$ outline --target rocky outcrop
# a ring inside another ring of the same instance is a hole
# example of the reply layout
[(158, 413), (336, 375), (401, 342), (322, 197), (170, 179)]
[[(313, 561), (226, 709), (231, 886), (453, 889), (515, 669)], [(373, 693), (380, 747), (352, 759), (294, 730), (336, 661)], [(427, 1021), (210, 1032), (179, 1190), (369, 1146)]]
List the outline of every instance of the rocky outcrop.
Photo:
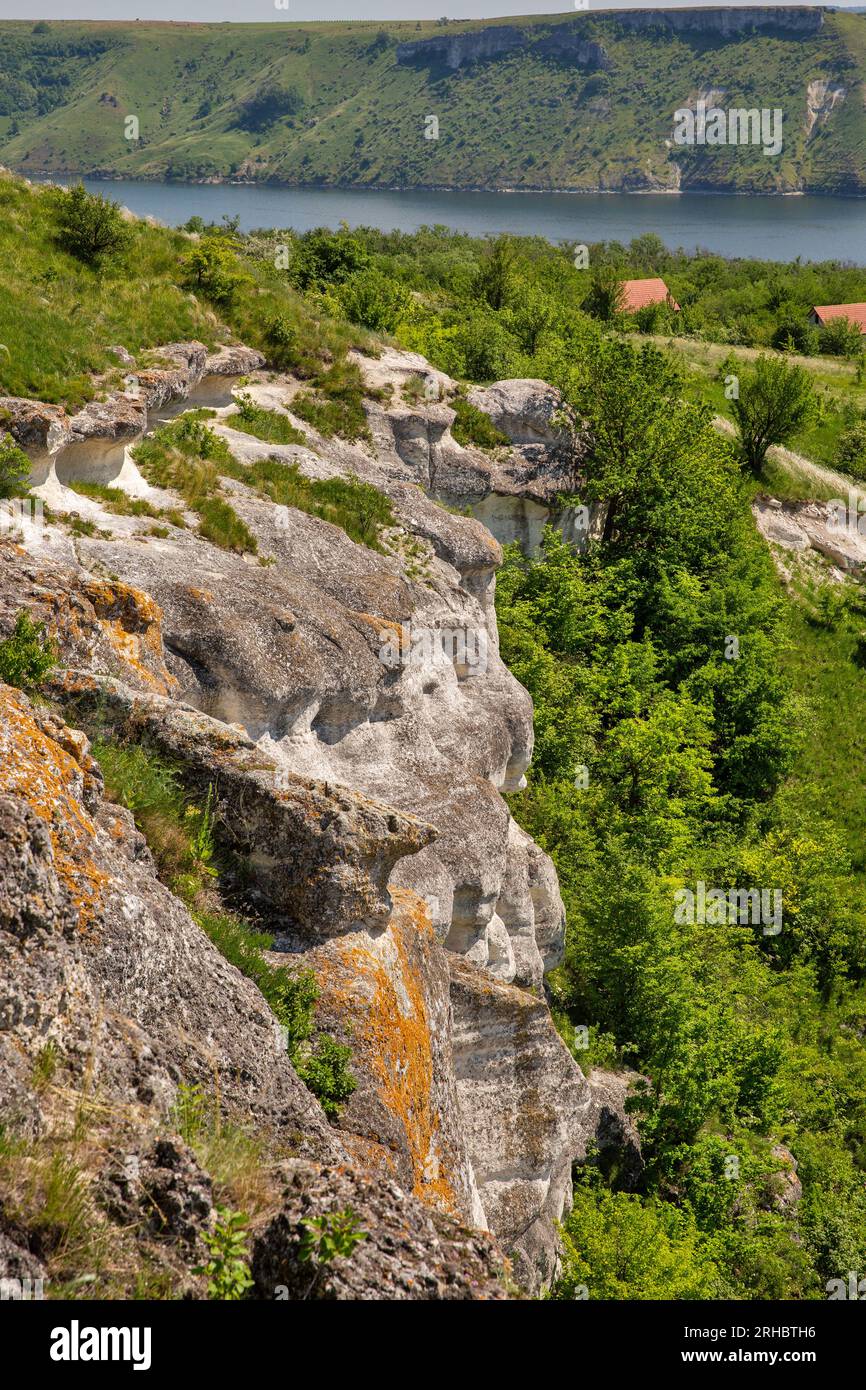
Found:
[(555, 1275), (556, 1225), (571, 1198), (571, 1160), (583, 1157), (592, 1134), (593, 1104), (591, 1089), (552, 1026), (546, 1001), (475, 971), (467, 961), (455, 956), (451, 960), (454, 1021), (454, 1064), (458, 1097), (477, 1186), (490, 1224), (507, 1250), (514, 1252), (519, 1279), (533, 1289)]
[[(274, 944), (269, 962), (314, 969), (319, 985), (318, 1023), (351, 1047), (356, 1088), (332, 1127), (293, 1072), (264, 999), (210, 945), (180, 903), (157, 882), (148, 852), (126, 814), (106, 805), (84, 738), (54, 720), (42, 735), (67, 753), (74, 805), (40, 783), (20, 757), (10, 795), (37, 795), (36, 822), (25, 825), (33, 866), (24, 879), (57, 917), (53, 952), (15, 985), (20, 1019), (27, 990), (41, 988), (40, 1036), (57, 1037), (72, 1066), (105, 998), (114, 1012), (98, 1076), (158, 1112), (103, 1189), (118, 1211), (138, 1212), (154, 1183), (177, 1217), (171, 1230), (150, 1232), (179, 1246), (210, 1217), (206, 1194), (181, 1154), (167, 1164), (156, 1151), (177, 1086), (218, 1076), (222, 1099), (320, 1163), (338, 1163), (386, 1232), (395, 1184), (419, 1234), (407, 1248), (427, 1272), (405, 1296), (487, 1296), (493, 1271), (483, 1243), (441, 1220), (493, 1231), (528, 1289), (540, 1288), (556, 1268), (556, 1225), (569, 1198), (571, 1164), (612, 1122), (553, 1027), (540, 984), (563, 950), (564, 914), (553, 863), (514, 822), (501, 793), (520, 787), (532, 750), (532, 703), (499, 658), (493, 592), (500, 547), (478, 519), (443, 509), (436, 497), (464, 505), (496, 499), (549, 512), (579, 451), (579, 433), (552, 388), (538, 382), (500, 382), (473, 397), (513, 442), (491, 454), (453, 440), (453, 382), (414, 355), (389, 350), (359, 361), (370, 386), (370, 445), (323, 438), (291, 413), (296, 381), (273, 376), (248, 385), (258, 402), (287, 415), (307, 435), (304, 445), (269, 445), (232, 428), (233, 405), (219, 405), (214, 423), (242, 466), (265, 456), (295, 465), (311, 479), (357, 476), (388, 495), (395, 515), (376, 548), (357, 544), (340, 528), (295, 508), (277, 507), (239, 475), (222, 481), (224, 489), (268, 566), (208, 543), (191, 525), (153, 528), (146, 517), (114, 515), (52, 480), (64, 509), (86, 506), (95, 526), (76, 535), (52, 521), (24, 547), (0, 545), (0, 634), (9, 630), (21, 605), (48, 624), (60, 659), (49, 689), (71, 725), (155, 747), (175, 767), (190, 797), (216, 797), (216, 832)], [(207, 380), (208, 358), (194, 343), (162, 351), (163, 364), (136, 374), (154, 420), (190, 382)], [(257, 1280), (296, 1287), (298, 1193), (293, 1194), (257, 1247)], [(120, 419), (93, 406), (72, 464), (85, 470)], [(388, 1289), (403, 1290), (405, 1265), (373, 1231), (367, 1248)], [(12, 695), (0, 721), (8, 733), (46, 718)], [(478, 1276), (451, 1278), (432, 1243), (462, 1251)], [(120, 488), (146, 487), (117, 437)], [(248, 360), (234, 348), (210, 364), (232, 376)], [(28, 1109), (27, 1077), (10, 1069), (7, 1089)], [(149, 1079), (143, 1081), (123, 1047), (131, 1036)], [(70, 1020), (62, 1000), (79, 993), (84, 1004)], [(49, 959), (57, 982), (37, 986)], [(349, 1270), (333, 1297), (357, 1287)], [(32, 1032), (12, 1049), (36, 1046)]]
[[(560, 394), (546, 383), (529, 380), (513, 380), (470, 391), (468, 400), (486, 412), (511, 440), (513, 447), (490, 451), (458, 444), (451, 431), (457, 414), (450, 403), (459, 390), (457, 381), (434, 369), (418, 354), (387, 348), (376, 358), (353, 354), (370, 392), (388, 396), (386, 404), (372, 397), (367, 407), (375, 458), (371, 479), (387, 490), (397, 478), (414, 481), (432, 496), (449, 504), (474, 504), (493, 493), (529, 497), (544, 502), (566, 487), (586, 443), (563, 403)], [(408, 394), (409, 382), (416, 382), (416, 394)]]
[(7, 687), (0, 690), (0, 1109), (36, 1134), (43, 1128), (45, 1097), (29, 1083), (35, 1056), (49, 1042), (58, 1050), (69, 1086), (86, 1083), (107, 1103), (144, 1107), (152, 1123), (165, 1122), (180, 1082), (203, 1084), (210, 1093), (216, 1079), (226, 1103), (302, 1141), (312, 1154), (338, 1156), (342, 1151), (316, 1101), (301, 1083), (275, 1040), (274, 1018), (255, 986), (225, 960), (157, 877), (150, 853), (127, 812), (103, 799), (101, 774), (84, 737)]
[[(455, 1083), (451, 1019), (449, 953), (437, 942), (426, 904), (410, 891), (394, 888), (391, 920), (383, 933), (355, 931), (338, 935), (304, 952), (304, 963), (314, 969), (321, 990), (317, 1016), (323, 1027), (351, 1048), (353, 1074), (358, 1084), (337, 1121), (342, 1141), (364, 1169), (385, 1175), (431, 1207), (485, 1229), (488, 1224), (468, 1152)], [(286, 960), (276, 951), (271, 958), (275, 964)]]
[(831, 566), (842, 574), (856, 574), (862, 571), (866, 562), (866, 518), (858, 506), (858, 494), (854, 491), (849, 497), (828, 503), (808, 502), (783, 503), (772, 497), (758, 496), (753, 504), (753, 512), (760, 532), (771, 545), (779, 550), (803, 554), (812, 551), (829, 561)]
[[(285, 1184), (282, 1210), (255, 1239), (251, 1265), (260, 1297), (273, 1300), (372, 1300), (376, 1301), (498, 1299), (505, 1297), (501, 1276), (505, 1263), (491, 1238), (459, 1228), (451, 1219), (427, 1208), (391, 1182), (376, 1184), (344, 1169), (328, 1168), (300, 1161), (284, 1165)], [(361, 1240), (350, 1256), (322, 1264), (305, 1253), (304, 1239), (310, 1228), (303, 1223), (326, 1218), (336, 1210), (351, 1210)]]
[(148, 595), (116, 579), (85, 577), (49, 559), (34, 560), (22, 546), (0, 542), (0, 638), (10, 635), (20, 608), (26, 608), (36, 622), (45, 623), (68, 666), (115, 675), (135, 689), (169, 693), (176, 685), (165, 664), (159, 608)]
[(805, 127), (807, 139), (813, 138), (827, 122), (837, 107), (843, 103), (847, 94), (847, 89), (842, 83), (825, 78), (811, 80), (807, 87)]
[(386, 924), (392, 907), (386, 886), (393, 867), (402, 857), (414, 854), (434, 838), (434, 828), (336, 784), (321, 783), (292, 772), (278, 756), (270, 756), (242, 731), (160, 696), (137, 694), (118, 682), (65, 672), (54, 684), (60, 698), (85, 718), (106, 721), (112, 729), (148, 742), (183, 770), (185, 784), (203, 798), (212, 787), (219, 804), (219, 831), (234, 853), (243, 856), (255, 873), (257, 894), (282, 920), (286, 930), (298, 930), (306, 941), (364, 926), (374, 930)]
[[(307, 1161), (294, 1162), (285, 1196), (277, 1195), (259, 1222), (253, 1266), (264, 1297), (299, 1296), (298, 1280), (318, 1271), (298, 1258), (303, 1219), (352, 1205), (364, 1232), (364, 1252), (347, 1264), (336, 1262), (317, 1283), (316, 1297), (501, 1298), (504, 1261), (493, 1241), (429, 1210), (386, 1177), (362, 1177), (311, 1095), (295, 1076), (273, 1017), (254, 985), (226, 962), (158, 879), (148, 852), (127, 813), (103, 800), (100, 775), (83, 738), (6, 687), (0, 687), (0, 1104), (6, 1123), (37, 1138), (50, 1132), (59, 1096), (86, 1107), (100, 1133), (90, 1132), (88, 1181), (99, 1213), (90, 1219), (114, 1223), (121, 1237), (146, 1243), (151, 1260), (171, 1250), (187, 1269), (215, 1218), (212, 1182), (187, 1146), (172, 1133), (172, 1108), (181, 1083), (217, 1092), (233, 1116), (248, 1117)], [(44, 1268), (28, 1247), (28, 1231), (7, 1223), (0, 1205), (0, 1278), (43, 1278)], [(34, 1059), (50, 1043), (63, 1084), (38, 1088), (32, 1084)], [(267, 1283), (288, 1285), (292, 1294), (279, 1294)]]
[(824, 15), (822, 7), (792, 6), (767, 6), (691, 7), (660, 9), (618, 10), (609, 12), (619, 27), (630, 32), (652, 33), (665, 32), (681, 34), (719, 37), (729, 39), (760, 32), (779, 32), (788, 37), (807, 37), (818, 32), (823, 25)]
[(431, 38), (398, 44), (396, 50), (397, 62), (403, 64), (422, 64), (441, 63), (451, 71), (471, 63), (490, 60), (518, 51), (543, 57), (554, 57), (587, 71), (601, 70), (610, 66), (607, 54), (602, 44), (586, 36), (585, 27), (579, 19), (554, 25), (534, 26), (529, 28), (508, 24), (500, 24), (475, 30), (437, 35)]
[[(61, 407), (14, 397), (0, 397), (0, 426), (33, 458), (32, 484), (47, 490), (46, 497), (56, 496), (56, 485), (72, 480), (124, 483), (133, 475), (125, 460), (124, 448), (143, 435), (150, 414), (174, 402), (190, 400), (206, 404), (230, 401), (232, 381), (264, 364), (263, 354), (240, 345), (225, 346), (210, 354), (204, 344), (193, 342), (167, 344), (159, 350), (155, 365), (128, 371), (125, 389), (91, 401), (71, 416)], [(215, 392), (214, 383), (220, 382), (220, 389)]]

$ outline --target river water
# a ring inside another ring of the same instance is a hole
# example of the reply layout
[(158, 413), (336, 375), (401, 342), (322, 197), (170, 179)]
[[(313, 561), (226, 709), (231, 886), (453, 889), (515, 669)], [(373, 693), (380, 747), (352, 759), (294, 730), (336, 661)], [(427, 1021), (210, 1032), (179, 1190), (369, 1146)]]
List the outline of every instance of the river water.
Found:
[(259, 227), (290, 227), (301, 231), (320, 226), (337, 227), (342, 219), (352, 224), (407, 231), (438, 223), (477, 235), (504, 232), (540, 235), (555, 243), (564, 240), (578, 244), (606, 240), (626, 241), (645, 232), (656, 232), (670, 248), (705, 248), (728, 257), (753, 257), (785, 261), (837, 259), (866, 266), (866, 200), (825, 197), (756, 197), (695, 194), (663, 195), (393, 191), (350, 189), (298, 189), (236, 185), (193, 185), (120, 181), (101, 182), (85, 179), (88, 188), (103, 191), (141, 215), (151, 214), (169, 225), (179, 225), (195, 214), (210, 222), (238, 214), (243, 231)]

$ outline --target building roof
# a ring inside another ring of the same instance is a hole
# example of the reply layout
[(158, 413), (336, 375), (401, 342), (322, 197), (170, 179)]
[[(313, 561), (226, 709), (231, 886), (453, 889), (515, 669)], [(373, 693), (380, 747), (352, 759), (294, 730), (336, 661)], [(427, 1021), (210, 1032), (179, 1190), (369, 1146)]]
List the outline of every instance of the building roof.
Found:
[(861, 333), (866, 333), (866, 303), (849, 304), (822, 306), (815, 306), (812, 311), (820, 323), (824, 324), (833, 319), (846, 318), (860, 329)]
[(673, 309), (679, 311), (680, 307), (673, 298), (663, 279), (659, 278), (629, 279), (623, 282), (623, 295), (622, 306), (623, 312), (632, 313), (650, 304), (669, 302)]

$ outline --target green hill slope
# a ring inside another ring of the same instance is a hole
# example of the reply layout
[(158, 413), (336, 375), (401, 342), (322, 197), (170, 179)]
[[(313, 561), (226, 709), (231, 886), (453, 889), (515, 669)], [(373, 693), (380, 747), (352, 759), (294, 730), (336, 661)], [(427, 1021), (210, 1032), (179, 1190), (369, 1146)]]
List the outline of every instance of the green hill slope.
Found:
[[(481, 22), (206, 25), (155, 23), (0, 23), (0, 160), (26, 172), (78, 172), (147, 178), (264, 180), (292, 184), (608, 189), (703, 188), (731, 191), (812, 191), (866, 194), (866, 17), (803, 8), (628, 11)], [(767, 157), (760, 146), (674, 147), (674, 111), (710, 92), (721, 107), (782, 108), (785, 144), (779, 157)], [(131, 115), (137, 118), (139, 139), (128, 139)], [(431, 138), (430, 115), (439, 119), (438, 138)]]

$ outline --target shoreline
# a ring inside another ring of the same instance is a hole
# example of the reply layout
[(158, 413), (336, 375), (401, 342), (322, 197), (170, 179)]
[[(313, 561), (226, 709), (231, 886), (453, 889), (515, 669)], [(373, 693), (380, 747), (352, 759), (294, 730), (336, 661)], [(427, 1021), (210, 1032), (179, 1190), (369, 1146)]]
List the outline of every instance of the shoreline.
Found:
[(853, 201), (866, 200), (866, 192), (847, 192), (803, 189), (779, 191), (763, 191), (692, 187), (632, 189), (591, 187), (525, 187), (439, 184), (405, 185), (373, 183), (299, 183), (276, 180), (253, 180), (229, 178), (170, 180), (163, 177), (147, 177), (126, 173), (103, 173), (78, 170), (29, 171), (19, 167), (12, 171), (34, 182), (47, 182), (57, 179), (89, 179), (95, 182), (114, 183), (123, 182), (180, 187), (240, 187), (305, 192), (338, 192), (462, 194), (595, 196), (602, 195), (633, 197), (675, 197), (684, 195), (729, 198), (765, 199), (811, 197), (845, 198)]

